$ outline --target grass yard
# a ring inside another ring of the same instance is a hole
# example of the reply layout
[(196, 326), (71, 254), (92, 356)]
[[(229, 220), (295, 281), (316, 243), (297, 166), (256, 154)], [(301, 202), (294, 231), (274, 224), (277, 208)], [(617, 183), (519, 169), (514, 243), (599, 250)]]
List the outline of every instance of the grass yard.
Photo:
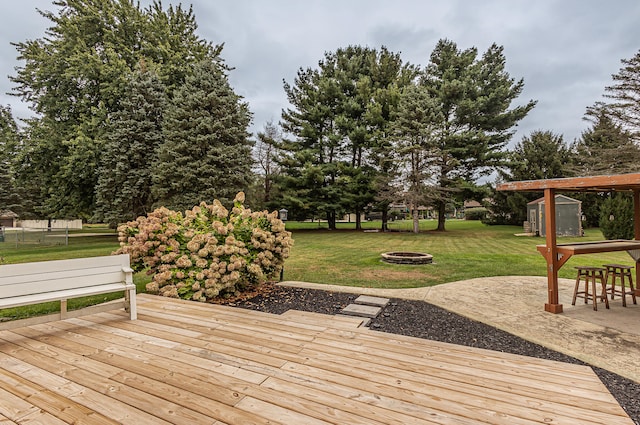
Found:
[[(339, 230), (329, 231), (323, 228), (327, 223), (307, 223), (287, 222), (287, 228), (292, 231), (295, 244), (285, 266), (284, 279), (329, 284), (390, 288), (420, 287), (473, 278), (503, 275), (545, 275), (547, 265), (534, 246), (545, 243), (544, 238), (515, 236), (522, 228), (514, 226), (486, 226), (477, 221), (447, 220), (447, 232), (435, 232), (436, 221), (421, 221), (422, 234), (402, 232), (379, 233), (355, 231), (353, 223), (339, 223)], [(108, 255), (119, 247), (116, 236), (105, 228), (93, 226), (84, 230), (94, 236), (72, 235), (67, 246), (22, 246), (16, 249), (12, 243), (0, 243), (0, 264)], [(574, 265), (597, 265), (609, 262), (633, 263), (625, 252), (573, 256), (560, 271), (560, 277), (574, 278)], [(389, 251), (418, 251), (434, 255), (434, 264), (417, 266), (387, 264), (380, 261), (380, 254)], [(589, 229), (584, 238), (558, 238), (558, 242), (601, 240), (603, 234), (597, 229)], [(139, 291), (143, 291), (149, 277), (140, 272), (134, 277)], [(411, 221), (399, 221), (390, 224), (393, 229), (411, 228)], [(380, 228), (380, 222), (364, 222), (365, 229)]]
[[(319, 223), (287, 223), (287, 227), (292, 230), (295, 243), (292, 253), (285, 266), (284, 279), (342, 285), (387, 288), (401, 288), (427, 286), (461, 280), (502, 275), (521, 275), (544, 276), (546, 272), (546, 262), (536, 249), (536, 245), (545, 243), (544, 238), (514, 236), (523, 229), (515, 226), (486, 226), (477, 221), (452, 220), (447, 222), (447, 232), (428, 230), (436, 227), (436, 221), (422, 221), (421, 226), (426, 232), (418, 234), (399, 232), (379, 233), (359, 232), (343, 229), (347, 227), (354, 228), (353, 224), (341, 223), (338, 231), (318, 230)], [(620, 262), (632, 265), (631, 258), (625, 252), (573, 256), (560, 271), (560, 277), (575, 278), (574, 265), (598, 265), (608, 262)], [(387, 264), (380, 261), (380, 254), (389, 251), (416, 251), (428, 253), (434, 256), (434, 264), (417, 266)], [(558, 243), (578, 241), (602, 240), (603, 236), (598, 229), (589, 229), (583, 238), (558, 238)], [(396, 226), (410, 228), (411, 221), (392, 223)], [(366, 223), (370, 229), (379, 227), (379, 223)]]

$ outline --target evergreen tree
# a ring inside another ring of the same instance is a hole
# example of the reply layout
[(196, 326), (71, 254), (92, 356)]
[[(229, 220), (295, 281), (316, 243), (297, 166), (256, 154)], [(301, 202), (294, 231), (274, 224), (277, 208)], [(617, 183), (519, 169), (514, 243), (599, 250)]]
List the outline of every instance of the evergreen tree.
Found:
[(554, 134), (550, 131), (537, 130), (532, 132), (529, 136), (523, 137), (521, 141), (517, 143), (510, 155), (509, 161), (510, 177), (510, 181), (548, 179), (555, 178), (568, 177), (570, 174), (568, 167), (572, 159), (572, 153), (570, 147), (566, 145), (561, 135)]
[(606, 197), (603, 201), (601, 205), (599, 224), (600, 229), (606, 239), (610, 240), (621, 239), (625, 239), (629, 240), (634, 239), (634, 220), (633, 213), (634, 209), (633, 202), (633, 198), (627, 193), (613, 193), (610, 197)]
[(310, 215), (325, 214), (330, 230), (335, 228), (336, 217), (343, 212), (355, 212), (359, 226), (360, 214), (368, 204), (374, 201), (377, 189), (373, 184), (382, 169), (384, 155), (389, 156), (387, 137), (391, 112), (398, 99), (389, 93), (408, 83), (415, 74), (414, 68), (403, 64), (398, 55), (390, 52), (384, 47), (379, 51), (358, 46), (350, 46), (326, 54), (318, 69), (300, 69), (293, 85), (285, 84), (285, 91), (292, 108), (283, 111), (283, 128), (296, 138), (283, 146), (286, 152), (282, 164), (286, 174), (281, 180), (290, 207)]
[(338, 89), (335, 80), (324, 78), (320, 70), (299, 69), (293, 85), (284, 82), (284, 88), (292, 108), (282, 112), (282, 124), (285, 131), (294, 136), (294, 140), (287, 140), (283, 145), (283, 155), (280, 161), (284, 174), (277, 180), (285, 193), (283, 200), (294, 217), (300, 218), (315, 217), (319, 214), (325, 214), (330, 229), (335, 229), (336, 216), (340, 209), (341, 195), (336, 186), (338, 178), (338, 163), (343, 160), (341, 140), (335, 133)]
[(96, 190), (96, 221), (109, 223), (113, 228), (119, 223), (132, 220), (151, 211), (154, 203), (151, 192), (152, 180), (152, 167), (157, 161), (157, 151), (162, 141), (162, 115), (166, 103), (164, 86), (155, 72), (147, 69), (143, 63), (138, 71), (131, 75), (127, 84), (126, 97), (121, 100), (120, 109), (113, 114), (106, 132), (106, 143), (101, 159)]
[(438, 132), (439, 156), (437, 186), (441, 195), (437, 202), (438, 214), (438, 230), (445, 230), (445, 215), (447, 203), (463, 181), (471, 182), (504, 163), (506, 154), (503, 150), (514, 132), (513, 128), (535, 105), (534, 101), (509, 109), (512, 103), (522, 92), (524, 85), (523, 80), (514, 81), (505, 70), (505, 59), (502, 47), (494, 44), (478, 60), (477, 49), (458, 50), (457, 45), (449, 40), (440, 40), (434, 50), (421, 82), (440, 106), (440, 114), (442, 118)]
[[(636, 172), (640, 161), (640, 150), (634, 142), (630, 133), (624, 130), (623, 126), (616, 123), (607, 106), (601, 103), (597, 103), (588, 109), (585, 119), (592, 123), (592, 127), (582, 133), (581, 138), (573, 144), (573, 160), (571, 164), (572, 173), (576, 175), (601, 175)], [(607, 195), (600, 193), (576, 193), (575, 198), (582, 201), (582, 212), (586, 219), (585, 226), (592, 227), (599, 227), (601, 210)]]
[(247, 130), (251, 117), (248, 107), (230, 87), (224, 68), (213, 61), (204, 61), (197, 64), (182, 86), (177, 90), (164, 118), (164, 140), (159, 149), (158, 160), (154, 166), (153, 193), (157, 200), (157, 205), (177, 210), (189, 209), (203, 201), (210, 202), (215, 198), (230, 204), (237, 192), (246, 189), (250, 183), (252, 174), (251, 144)]
[(14, 176), (14, 165), (12, 159), (15, 158), (19, 144), (19, 137), (18, 128), (12, 114), (11, 107), (0, 105), (0, 211), (6, 210), (10, 210), (20, 215), (22, 212), (22, 205), (20, 197), (18, 193)]
[(574, 144), (575, 158), (573, 166), (576, 175), (597, 175), (636, 172), (640, 162), (640, 149), (633, 140), (632, 134), (624, 129), (623, 125), (617, 124), (608, 106), (601, 103), (597, 103), (588, 109), (585, 119), (592, 123), (592, 127), (582, 133), (581, 138)]
[(11, 78), (16, 85), (14, 91), (38, 113), (38, 118), (27, 121), (29, 135), (24, 157), (29, 159), (20, 170), (24, 180), (38, 174), (40, 191), (39, 209), (45, 216), (89, 218), (93, 215), (100, 157), (106, 142), (106, 125), (111, 114), (120, 109), (120, 102), (126, 95), (127, 79), (140, 61), (146, 58), (159, 65), (159, 73), (171, 88), (179, 85), (190, 65), (205, 58), (214, 59), (220, 52), (220, 48), (203, 41), (195, 35), (196, 24), (192, 11), (185, 11), (179, 6), (164, 12), (159, 1), (145, 10), (131, 0), (56, 0), (57, 13), (45, 11), (39, 13), (52, 23), (44, 37), (15, 44), (24, 66), (17, 68), (17, 75)]
[(614, 84), (605, 88), (606, 92), (605, 96), (613, 101), (608, 104), (606, 110), (627, 133), (628, 131), (635, 143), (640, 143), (640, 50), (630, 59), (621, 59), (623, 66), (617, 74), (613, 75)]
[[(499, 170), (499, 181), (514, 181), (546, 179), (568, 177), (572, 174), (569, 165), (572, 161), (572, 149), (564, 143), (562, 136), (554, 134), (550, 131), (538, 130), (523, 138), (514, 148), (509, 155), (506, 169)], [(509, 193), (496, 191), (492, 195), (493, 204), (491, 206), (492, 217), (488, 220), (495, 224), (509, 224), (520, 225), (527, 220), (527, 203), (538, 198), (540, 194), (520, 192)]]

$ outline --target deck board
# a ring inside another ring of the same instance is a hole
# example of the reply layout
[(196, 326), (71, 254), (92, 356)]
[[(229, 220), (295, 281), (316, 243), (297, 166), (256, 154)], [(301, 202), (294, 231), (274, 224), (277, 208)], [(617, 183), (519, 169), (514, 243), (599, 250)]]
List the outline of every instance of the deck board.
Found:
[(536, 423), (571, 424), (633, 424), (590, 368), (377, 332), (358, 327), (358, 320), (291, 311), (280, 316), (234, 308), (139, 295), (138, 320), (131, 322), (123, 311), (107, 312), (0, 332), (0, 424), (24, 423), (157, 424), (348, 424), (531, 424)]

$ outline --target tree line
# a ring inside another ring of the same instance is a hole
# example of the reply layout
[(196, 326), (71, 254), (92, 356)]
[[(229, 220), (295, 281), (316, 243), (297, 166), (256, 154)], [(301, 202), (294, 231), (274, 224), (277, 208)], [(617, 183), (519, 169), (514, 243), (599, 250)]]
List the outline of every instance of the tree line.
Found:
[(180, 210), (189, 208), (203, 200), (232, 201), (237, 190), (250, 182), (251, 143), (247, 129), (252, 118), (247, 105), (233, 90), (228, 81), (229, 68), (220, 57), (223, 45), (214, 45), (196, 35), (197, 23), (192, 9), (170, 6), (165, 10), (159, 1), (144, 9), (128, 0), (65, 0), (55, 2), (58, 12), (38, 11), (52, 23), (44, 37), (14, 44), (23, 63), (11, 80), (15, 85), (13, 93), (29, 103), (35, 114), (18, 133), (7, 108), (2, 108), (6, 124), (3, 160), (9, 163), (3, 174), (13, 188), (11, 197), (0, 204), (24, 216), (73, 217), (114, 224), (133, 219), (161, 205)]
[(23, 65), (15, 69), (13, 93), (29, 103), (35, 115), (18, 127), (9, 108), (0, 105), (0, 209), (10, 209), (25, 217), (77, 218), (114, 225), (141, 216), (161, 205), (180, 211), (216, 198), (229, 204), (238, 190), (247, 192), (247, 204), (254, 209), (288, 209), (291, 218), (324, 218), (332, 229), (342, 213), (355, 213), (358, 228), (362, 211), (380, 210), (385, 227), (391, 205), (400, 201), (413, 208), (417, 224), (417, 206), (430, 206), (438, 213), (438, 229), (444, 230), (447, 208), (466, 199), (492, 199), (492, 222), (518, 222), (528, 199), (525, 195), (492, 193), (490, 185), (478, 185), (478, 179), (497, 172), (499, 180), (559, 177), (633, 170), (638, 161), (638, 87), (629, 83), (637, 79), (640, 55), (628, 60), (607, 91), (610, 101), (589, 107), (586, 116), (594, 126), (570, 146), (550, 131), (536, 131), (508, 150), (517, 123), (535, 107), (535, 100), (519, 101), (525, 83), (506, 73), (503, 48), (495, 43), (481, 54), (476, 48), (460, 49), (452, 40), (440, 39), (424, 67), (404, 62), (399, 54), (384, 48), (350, 46), (326, 53), (315, 68), (300, 68), (293, 82), (282, 81), (290, 105), (277, 123), (267, 123), (254, 139), (248, 131), (252, 118), (249, 106), (232, 88), (227, 77), (232, 70), (221, 58), (222, 47), (198, 37), (194, 12), (181, 6), (164, 8), (158, 1), (144, 9), (130, 0), (56, 0), (57, 12), (39, 12), (52, 23), (44, 37), (14, 44)]

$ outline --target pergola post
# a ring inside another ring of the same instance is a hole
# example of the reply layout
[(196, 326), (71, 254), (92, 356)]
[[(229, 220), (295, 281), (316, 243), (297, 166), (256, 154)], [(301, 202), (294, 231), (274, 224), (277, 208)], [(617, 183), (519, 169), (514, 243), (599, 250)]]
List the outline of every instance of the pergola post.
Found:
[[(640, 240), (640, 189), (633, 189), (634, 211), (634, 240)], [(640, 288), (637, 286), (640, 285), (640, 258), (639, 261), (636, 261), (636, 275), (635, 284), (636, 282), (635, 295), (640, 297)]]
[(564, 307), (559, 303), (558, 282), (558, 255), (556, 243), (556, 236), (555, 191), (552, 187), (544, 189), (545, 209), (546, 245), (546, 252), (548, 291), (548, 303), (545, 304), (545, 311), (553, 313), (562, 313)]

